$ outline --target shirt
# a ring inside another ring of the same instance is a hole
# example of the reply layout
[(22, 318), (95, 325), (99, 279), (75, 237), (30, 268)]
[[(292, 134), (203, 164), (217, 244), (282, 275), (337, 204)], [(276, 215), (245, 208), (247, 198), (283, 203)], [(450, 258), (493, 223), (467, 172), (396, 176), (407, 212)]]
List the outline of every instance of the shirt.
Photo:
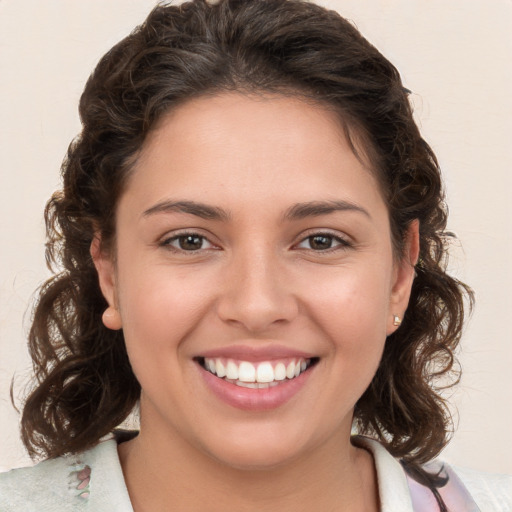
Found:
[[(46, 460), (32, 467), (16, 469), (0, 474), (0, 512), (133, 512), (119, 459), (116, 439), (110, 439), (101, 442), (91, 449), (79, 454)], [(437, 461), (426, 468), (437, 472), (442, 466), (444, 475), (448, 476), (448, 483), (439, 490), (450, 512), (512, 512), (512, 477), (503, 475), (492, 475), (464, 469), (455, 469)], [(381, 512), (438, 512), (438, 507), (432, 492), (409, 477), (400, 463), (379, 442), (355, 435), (352, 443), (371, 452), (375, 462), (381, 508)]]

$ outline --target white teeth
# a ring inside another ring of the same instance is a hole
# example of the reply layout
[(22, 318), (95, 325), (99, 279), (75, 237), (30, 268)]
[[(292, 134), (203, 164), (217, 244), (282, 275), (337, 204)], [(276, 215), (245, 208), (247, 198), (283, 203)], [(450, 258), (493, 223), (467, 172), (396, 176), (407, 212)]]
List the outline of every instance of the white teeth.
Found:
[(239, 374), (238, 366), (232, 361), (231, 360), (227, 362), (226, 373), (226, 378), (233, 380), (238, 380)]
[(221, 360), (219, 358), (215, 363), (215, 372), (217, 376), (221, 378), (226, 376), (226, 370)]
[(267, 383), (271, 382), (275, 380), (274, 374), (274, 370), (270, 362), (265, 362), (258, 365), (256, 378), (257, 382), (262, 383)]
[(209, 359), (210, 360), (206, 360), (206, 365), (210, 372), (215, 373), (216, 373), (216, 367), (215, 360)]
[(242, 387), (254, 389), (259, 389), (259, 384), (254, 382), (246, 382), (239, 380), (234, 383), (240, 387)]
[(256, 370), (253, 364), (248, 362), (244, 361), (240, 363), (238, 371), (239, 375), (237, 379), (243, 382), (256, 382)]
[(253, 383), (247, 383), (239, 380), (235, 382), (236, 386), (254, 389), (265, 389), (271, 387), (277, 386), (279, 382), (261, 383), (257, 382)]
[(277, 381), (281, 381), (285, 379), (286, 377), (286, 368), (284, 364), (282, 363), (278, 363), (275, 368), (274, 371), (274, 380)]
[(237, 364), (234, 360), (217, 358), (204, 358), (204, 365), (207, 370), (220, 378), (224, 378), (237, 384), (244, 387), (259, 388), (265, 388), (276, 385), (281, 381), (298, 377), (304, 371), (308, 368), (308, 363), (305, 359), (293, 360), (286, 365), (282, 362), (278, 362), (274, 367), (270, 361), (266, 361), (259, 363), (253, 363), (246, 361), (242, 361)]
[(290, 379), (294, 378), (295, 374), (295, 364), (294, 362), (290, 362), (287, 367), (286, 370), (286, 376), (289, 380)]

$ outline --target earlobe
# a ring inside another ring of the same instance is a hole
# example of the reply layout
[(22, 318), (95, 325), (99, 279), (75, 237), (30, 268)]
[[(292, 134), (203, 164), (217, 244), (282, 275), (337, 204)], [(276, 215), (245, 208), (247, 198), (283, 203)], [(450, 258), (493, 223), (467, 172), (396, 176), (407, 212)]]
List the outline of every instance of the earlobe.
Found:
[(122, 328), (122, 323), (120, 314), (119, 310), (112, 306), (109, 306), (104, 312), (102, 316), (102, 320), (104, 325), (109, 329), (114, 330), (118, 330)]
[(119, 312), (116, 298), (115, 277), (115, 268), (111, 256), (102, 251), (101, 244), (101, 236), (96, 233), (90, 247), (90, 253), (98, 275), (99, 284), (103, 295), (109, 306), (102, 315), (103, 324), (108, 328), (114, 330), (119, 330), (122, 326), (121, 317)]
[(415, 275), (415, 266), (419, 257), (420, 242), (419, 241), (419, 222), (416, 218), (410, 224), (406, 235), (402, 259), (398, 262), (390, 299), (390, 312), (387, 331), (387, 335), (392, 334), (401, 324), (407, 308)]

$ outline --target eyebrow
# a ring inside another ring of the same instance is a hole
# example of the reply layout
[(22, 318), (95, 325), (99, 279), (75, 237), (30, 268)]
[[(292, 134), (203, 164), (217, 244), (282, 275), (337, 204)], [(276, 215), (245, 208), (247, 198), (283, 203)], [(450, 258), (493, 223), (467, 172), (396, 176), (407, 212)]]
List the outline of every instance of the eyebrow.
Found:
[(284, 217), (287, 220), (298, 220), (310, 217), (325, 215), (338, 211), (352, 211), (359, 212), (371, 219), (371, 216), (367, 210), (360, 206), (351, 202), (343, 200), (336, 200), (332, 201), (314, 201), (295, 204), (285, 212)]
[[(221, 208), (194, 201), (180, 201), (164, 200), (151, 207), (143, 212), (142, 216), (146, 217), (160, 213), (169, 213), (178, 212), (193, 215), (208, 220), (212, 220), (225, 221), (230, 220), (231, 216), (229, 212)], [(298, 220), (306, 218), (330, 214), (337, 211), (354, 211), (359, 212), (370, 218), (371, 217), (368, 211), (360, 206), (348, 201), (342, 200), (337, 200), (333, 201), (315, 201), (298, 203), (287, 209), (283, 216), (284, 220)]]
[(145, 217), (160, 213), (169, 213), (178, 212), (193, 215), (208, 220), (229, 220), (231, 216), (227, 211), (221, 208), (208, 205), (203, 203), (192, 201), (176, 201), (167, 200), (160, 202), (143, 212), (142, 216)]

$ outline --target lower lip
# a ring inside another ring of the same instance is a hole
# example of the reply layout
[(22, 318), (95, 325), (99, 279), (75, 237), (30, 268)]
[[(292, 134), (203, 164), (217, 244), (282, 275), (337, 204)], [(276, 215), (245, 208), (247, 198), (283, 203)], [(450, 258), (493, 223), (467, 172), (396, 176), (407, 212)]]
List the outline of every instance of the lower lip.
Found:
[(249, 388), (238, 386), (214, 375), (199, 365), (200, 370), (207, 387), (220, 399), (231, 406), (240, 409), (254, 411), (262, 411), (274, 409), (283, 405), (299, 392), (309, 377), (312, 368), (302, 373), (297, 377), (293, 379), (283, 381), (279, 384), (268, 388), (258, 389)]

